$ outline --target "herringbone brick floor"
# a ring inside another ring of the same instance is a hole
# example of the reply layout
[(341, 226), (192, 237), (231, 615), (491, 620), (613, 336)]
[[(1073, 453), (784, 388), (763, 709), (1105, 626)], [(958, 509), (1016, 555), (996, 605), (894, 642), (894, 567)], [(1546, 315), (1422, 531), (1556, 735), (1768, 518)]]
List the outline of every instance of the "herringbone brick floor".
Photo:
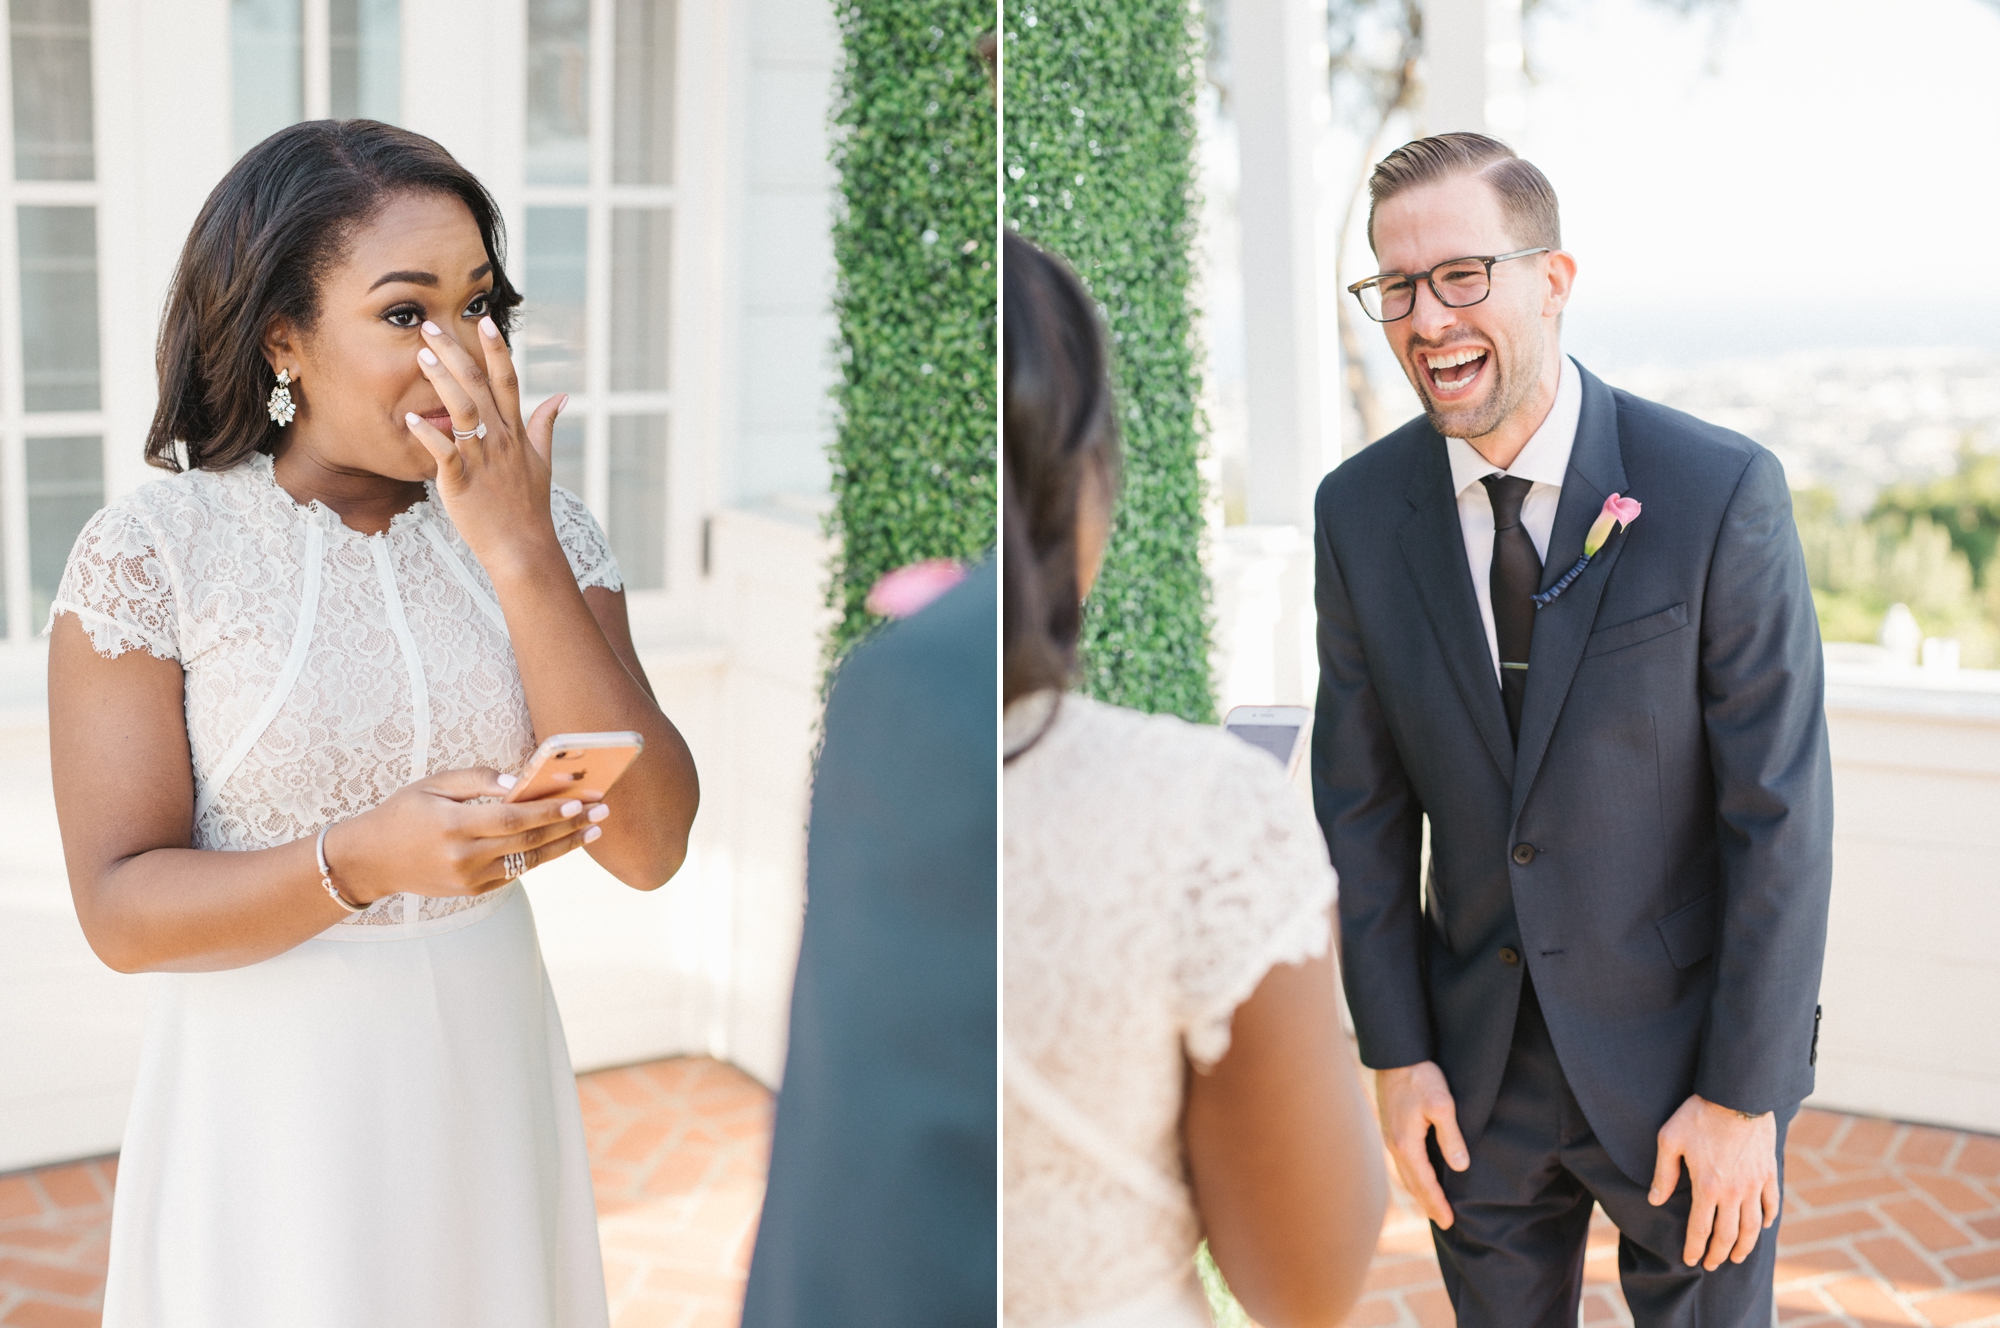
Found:
[[(2000, 1138), (1807, 1110), (1792, 1126), (1778, 1277), (1779, 1318), (1785, 1328), (2000, 1328)], [(716, 1061), (690, 1057), (585, 1076), (578, 1080), (591, 1153), (615, 1328), (722, 1328), (736, 1323), (763, 1185), (771, 1107), (769, 1094), (745, 1075)], [(116, 1159), (104, 1159), (0, 1177), (0, 1324), (25, 1328), (93, 1328), (98, 1322)], [(1406, 1197), (1396, 1192), (1366, 1293), (1349, 1324), (1434, 1328), (1452, 1323), (1425, 1224)], [(1631, 1324), (1616, 1279), (1615, 1233), (1599, 1216), (1586, 1262), (1585, 1326)]]
[[(729, 1328), (738, 1322), (769, 1150), (771, 1094), (735, 1068), (704, 1058), (679, 1058), (581, 1076), (578, 1082), (591, 1160), (614, 1328)], [(117, 1159), (105, 1158), (0, 1177), (0, 1323), (13, 1328), (98, 1328)]]
[[(1783, 1328), (2000, 1328), (2000, 1138), (1805, 1109), (1788, 1136), (1786, 1190), (1777, 1269), (1778, 1318)], [(1441, 1328), (1454, 1322), (1438, 1272), (1428, 1226), (1413, 1203), (1392, 1183), (1392, 1204), (1364, 1297), (1348, 1321), (1351, 1328)], [(1615, 1230), (1599, 1211), (1594, 1218), (1586, 1261), (1586, 1290), (1581, 1317), (1583, 1325), (1632, 1325), (1617, 1279)]]

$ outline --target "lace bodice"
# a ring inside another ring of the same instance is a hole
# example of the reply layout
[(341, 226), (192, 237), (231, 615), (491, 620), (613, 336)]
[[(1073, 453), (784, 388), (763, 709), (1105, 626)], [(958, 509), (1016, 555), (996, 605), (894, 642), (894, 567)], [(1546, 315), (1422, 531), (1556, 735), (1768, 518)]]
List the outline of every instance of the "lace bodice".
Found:
[[(364, 537), (318, 501), (302, 508), (275, 482), (271, 457), (261, 455), (227, 472), (194, 471), (150, 483), (93, 516), (75, 543), (50, 614), (73, 614), (102, 656), (139, 648), (181, 665), (196, 794), (193, 847), (212, 850), (264, 849), (316, 834), (321, 825), (368, 810), (425, 773), (476, 766), (518, 770), (533, 749), (534, 735), (508, 634), (490, 582), (428, 485), (425, 499), (394, 518), (386, 533)], [(558, 488), (551, 497), (557, 532), (580, 586), (622, 587), (605, 535), (578, 498)], [(475, 898), (392, 895), (347, 920), (352, 926), (439, 918), (477, 903)]]
[[(1009, 1328), (1043, 1328), (1136, 1300), (1187, 1277), (1201, 1231), (1186, 1183), (1179, 1127), (1186, 1064), (1209, 1068), (1228, 1051), (1231, 1015), (1272, 966), (1327, 953), (1334, 880), (1323, 838), (1306, 803), (1270, 756), (1220, 731), (1124, 710), (1065, 695), (1045, 733), (1006, 767), (1004, 969), (1007, 1072), (1004, 1077), (1005, 1315)], [(1044, 723), (1054, 695), (1044, 692), (1009, 707), (1006, 736), (1012, 750)]]

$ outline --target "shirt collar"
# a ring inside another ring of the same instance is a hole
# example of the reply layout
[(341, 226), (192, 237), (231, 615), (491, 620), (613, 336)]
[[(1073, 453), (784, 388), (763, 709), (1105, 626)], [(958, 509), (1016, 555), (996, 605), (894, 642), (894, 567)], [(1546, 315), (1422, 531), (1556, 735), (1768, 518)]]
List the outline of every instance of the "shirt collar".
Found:
[(1558, 388), (1548, 416), (1505, 472), (1485, 459), (1463, 438), (1446, 438), (1454, 493), (1459, 495), (1488, 475), (1504, 474), (1560, 488), (1567, 471), (1580, 418), (1582, 399), (1580, 374), (1565, 354), (1560, 363)]

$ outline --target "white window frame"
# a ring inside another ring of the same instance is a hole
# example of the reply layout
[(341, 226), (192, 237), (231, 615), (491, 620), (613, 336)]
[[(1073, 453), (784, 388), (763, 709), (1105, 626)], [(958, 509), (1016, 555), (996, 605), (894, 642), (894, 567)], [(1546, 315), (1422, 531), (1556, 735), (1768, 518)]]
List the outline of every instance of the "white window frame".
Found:
[[(94, 151), (92, 181), (16, 181), (12, 96), (11, 14), (0, 8), (8, 22), (0, 58), (0, 142), (6, 154), (5, 170), (0, 170), (0, 559), (4, 559), (6, 641), (10, 646), (33, 641), (43, 624), (33, 621), (24, 441), (29, 437), (97, 434), (102, 450), (110, 440), (104, 381), (105, 349), (103, 333), (110, 317), (102, 268), (102, 153)], [(94, 411), (28, 412), (25, 407), (18, 208), (24, 205), (92, 207), (96, 220), (100, 406)], [(92, 12), (93, 75), (98, 14)], [(98, 135), (99, 105), (93, 105), (93, 138)], [(107, 493), (111, 475), (108, 456), (103, 458)], [(93, 101), (101, 104), (93, 76)]]
[[(665, 418), (668, 486), (662, 531), (665, 590), (631, 592), (648, 604), (683, 600), (689, 593), (689, 559), (675, 556), (691, 535), (679, 525), (675, 491), (687, 471), (680, 458), (691, 444), (677, 429), (676, 391), (612, 391), (609, 384), (612, 287), (612, 211), (618, 207), (646, 207), (665, 211), (670, 218), (668, 340), (674, 346), (682, 332), (679, 263), (684, 236), (678, 186), (612, 184), (616, 0), (591, 0), (589, 14), (588, 184), (522, 184), (519, 196), (523, 219), (527, 209), (541, 207), (586, 208), (584, 384), (565, 412), (584, 419), (584, 502), (608, 529), (610, 481), (609, 451), (610, 421), (614, 415), (656, 414)], [(685, 62), (685, 46), (675, 33), (676, 81)], [(540, 394), (530, 394), (523, 402), (524, 415), (539, 404)], [(684, 0), (674, 8), (677, 27), (687, 5), (701, 0)], [(669, 352), (669, 383), (676, 383), (674, 356)], [(674, 153), (676, 180), (682, 176), (682, 156)], [(534, 256), (521, 244), (521, 259), (531, 263)], [(526, 2), (519, 17), (525, 29), (529, 16)], [(674, 119), (677, 150), (682, 120)]]

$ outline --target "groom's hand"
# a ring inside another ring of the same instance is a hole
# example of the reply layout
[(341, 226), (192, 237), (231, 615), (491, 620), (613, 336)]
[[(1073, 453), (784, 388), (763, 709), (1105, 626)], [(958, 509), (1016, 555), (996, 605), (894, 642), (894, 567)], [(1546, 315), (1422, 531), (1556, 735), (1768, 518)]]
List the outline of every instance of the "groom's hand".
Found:
[(1455, 1171), (1466, 1171), (1470, 1158), (1456, 1121), (1455, 1103), (1441, 1068), (1430, 1061), (1375, 1072), (1380, 1126), (1403, 1188), (1417, 1201), (1427, 1217), (1441, 1229), (1452, 1227), (1454, 1217), (1427, 1153), (1426, 1140), (1435, 1127), (1439, 1149), (1447, 1164)]
[(1655, 1175), (1647, 1200), (1656, 1207), (1665, 1203), (1676, 1189), (1683, 1160), (1691, 1177), (1692, 1201), (1684, 1250), (1684, 1263), (1714, 1271), (1725, 1259), (1741, 1264), (1755, 1248), (1760, 1232), (1776, 1221), (1780, 1204), (1774, 1115), (1768, 1112), (1751, 1118), (1692, 1094), (1660, 1130)]

